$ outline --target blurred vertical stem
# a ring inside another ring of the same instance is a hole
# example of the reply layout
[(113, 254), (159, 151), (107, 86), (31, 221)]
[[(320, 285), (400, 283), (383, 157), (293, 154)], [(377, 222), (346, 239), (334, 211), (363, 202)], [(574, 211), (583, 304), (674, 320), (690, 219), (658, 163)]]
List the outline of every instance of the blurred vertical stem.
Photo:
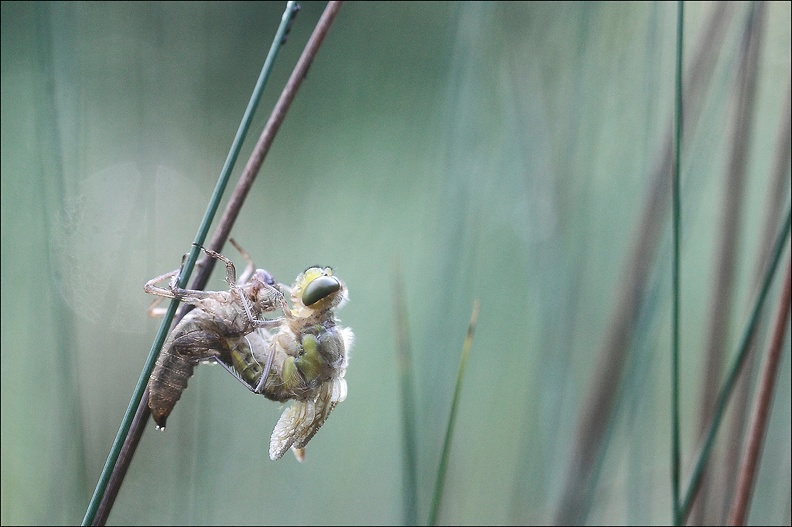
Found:
[[(735, 88), (736, 111), (730, 136), (731, 145), (728, 169), (725, 175), (721, 210), (719, 246), (712, 273), (714, 279), (704, 373), (701, 385), (698, 432), (697, 438), (703, 437), (711, 420), (719, 383), (722, 378), (723, 367), (732, 311), (737, 248), (739, 244), (747, 159), (751, 144), (759, 51), (763, 26), (764, 2), (755, 2), (750, 5), (742, 34)], [(705, 467), (699, 496), (691, 516), (692, 524), (718, 523), (720, 515), (713, 510), (712, 499), (725, 490), (720, 466)]]
[[(765, 214), (761, 238), (757, 241), (754, 290), (759, 289), (765, 268), (769, 259), (775, 229), (780, 220), (784, 198), (789, 195), (789, 177), (787, 172), (792, 152), (789, 147), (792, 136), (792, 84), (788, 81), (785, 97), (784, 109), (781, 114), (776, 142), (771, 185), (766, 190)], [(735, 482), (738, 478), (739, 461), (742, 451), (749, 407), (750, 391), (755, 354), (753, 350), (758, 339), (754, 338), (735, 390), (733, 411), (729, 412), (730, 416), (729, 430), (727, 442), (727, 451), (723, 457), (723, 469), (721, 478), (726, 486), (720, 509), (725, 517), (729, 514)]]
[(417, 480), (415, 423), (416, 421), (410, 339), (406, 306), (403, 296), (404, 290), (400, 272), (397, 268), (394, 272), (393, 292), (394, 302), (394, 318), (396, 334), (397, 371), (400, 378), (402, 407), (403, 468), (404, 518), (405, 525), (417, 525)]
[[(62, 469), (69, 472), (75, 485), (69, 489), (69, 498), (54, 477), (49, 482), (55, 491), (52, 495), (61, 497), (64, 501), (57, 501), (49, 504), (58, 508), (63, 522), (69, 522), (79, 513), (85, 490), (90, 489), (91, 481), (87, 478), (85, 447), (83, 433), (85, 422), (81, 406), (73, 351), (77, 349), (72, 312), (64, 303), (62, 295), (52, 294), (44, 305), (50, 309), (56, 335), (55, 352), (57, 376), (55, 390), (60, 396), (56, 415), (59, 422), (54, 428), (64, 434), (56, 439), (58, 451), (54, 458), (59, 463), (63, 463)], [(51, 248), (54, 238), (52, 230), (57, 223), (66, 221), (63, 158), (63, 141), (60, 133), (62, 122), (56, 99), (55, 69), (51, 37), (53, 16), (51, 3), (37, 2), (32, 5), (35, 11), (38, 50), (37, 55), (42, 81), (38, 86), (41, 103), (34, 106), (39, 157), (42, 168), (38, 173), (37, 183), (41, 184), (40, 192), (44, 197), (43, 206), (40, 213), (44, 219), (45, 239)], [(54, 292), (64, 280), (61, 263), (50, 257), (44, 259), (51, 287)], [(76, 447), (67, 437), (79, 437)]]
[(478, 300), (475, 300), (468, 328), (464, 342), (453, 396), (448, 424), (444, 440), (430, 513), (428, 525), (435, 525), (441, 502), (448, 459), (457, 410), (462, 381), (477, 321), (479, 306)]
[(713, 443), (735, 383), (747, 354), (752, 337), (758, 323), (760, 313), (774, 276), (790, 230), (790, 219), (792, 212), (788, 207), (784, 223), (775, 241), (772, 257), (765, 274), (761, 289), (753, 307), (752, 311), (726, 379), (719, 392), (712, 421), (709, 427), (705, 440), (697, 457), (694, 469), (682, 503), (680, 513), (683, 523), (687, 518), (699, 488), (703, 471), (707, 463)]
[[(216, 212), (254, 114), (259, 102), (279, 49), (299, 7), (296, 2), (289, 1), (279, 27), (228, 155), (189, 254), (185, 262), (177, 286), (185, 288)], [(117, 485), (109, 494), (113, 497), (108, 501), (104, 499), (111, 476), (116, 469), (116, 464), (141, 403), (145, 406), (144, 395), (147, 383), (168, 332), (179, 302), (173, 299), (166, 312), (134, 391), (133, 396), (123, 418), (122, 422), (83, 520), (83, 525), (104, 524), (123, 478), (117, 479)], [(97, 518), (97, 512), (103, 499), (105, 503), (101, 516)], [(147, 420), (143, 419), (138, 426), (142, 428)], [(130, 459), (133, 452), (129, 452)]]
[(680, 164), (683, 109), (682, 90), (683, 36), (684, 6), (682, 0), (677, 2), (677, 31), (675, 109), (675, 151), (672, 175), (672, 242), (673, 246), (672, 267), (672, 471), (672, 477), (673, 513), (674, 525), (680, 525), (679, 508), (680, 484), (680, 427), (679, 404), (679, 268), (680, 196)]
[[(635, 229), (635, 241), (624, 267), (617, 297), (607, 332), (598, 352), (596, 375), (579, 416), (574, 444), (562, 496), (553, 521), (560, 525), (585, 524), (587, 505), (596, 483), (596, 463), (606, 445), (605, 438), (614, 414), (618, 389), (641, 308), (645, 301), (646, 283), (655, 258), (662, 225), (669, 203), (668, 180), (671, 176), (673, 153), (673, 120), (658, 153), (657, 162), (650, 170), (650, 182), (641, 219)], [(706, 92), (711, 82), (719, 51), (734, 9), (733, 3), (725, 2), (712, 4), (706, 28), (702, 31), (686, 73), (683, 97), (686, 109), (683, 135), (687, 136), (698, 123), (702, 110)]]
[(783, 341), (790, 314), (790, 289), (792, 278), (790, 267), (792, 263), (788, 257), (786, 269), (786, 276), (778, 307), (777, 315), (771, 341), (759, 384), (759, 390), (751, 422), (748, 442), (742, 464), (735, 497), (729, 519), (729, 525), (743, 525), (746, 520), (759, 463), (759, 459), (767, 428), (767, 424), (779, 365), (783, 348)]

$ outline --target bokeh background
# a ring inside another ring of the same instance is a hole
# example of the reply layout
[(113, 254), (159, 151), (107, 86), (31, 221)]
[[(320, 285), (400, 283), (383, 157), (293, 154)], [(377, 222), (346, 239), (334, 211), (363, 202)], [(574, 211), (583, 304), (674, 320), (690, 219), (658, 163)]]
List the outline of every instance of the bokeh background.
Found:
[[(332, 265), (349, 286), (351, 301), (339, 314), (358, 336), (347, 375), (349, 394), (310, 444), (302, 466), (290, 455), (273, 464), (267, 457), (268, 439), (282, 408), (246, 391), (220, 367), (200, 366), (162, 434), (148, 426), (108, 522), (115, 524), (391, 524), (412, 521), (405, 501), (402, 399), (397, 362), (396, 291), (403, 296), (413, 362), (417, 456), (417, 522), (427, 521), (464, 336), (475, 298), (481, 310), (462, 389), (439, 523), (667, 523), (671, 521), (670, 232), (668, 179), (654, 192), (673, 118), (676, 29), (676, 3), (348, 3), (344, 4), (271, 150), (232, 233), (264, 268), (286, 283), (311, 264)], [(177, 267), (192, 241), (280, 19), (285, 3), (2, 3), (2, 524), (73, 524), (81, 520), (159, 325), (144, 314), (151, 300), (141, 289), (148, 279)], [(789, 2), (754, 4), (685, 3), (685, 80), (705, 76), (688, 100), (682, 167), (681, 353), (682, 473), (685, 487), (699, 443), (703, 386), (720, 383), (741, 336), (756, 291), (758, 259), (780, 222), (767, 212), (789, 208), (789, 140), (790, 10)], [(749, 523), (790, 524), (790, 340), (789, 331)], [(325, 4), (305, 1), (275, 68), (235, 172), (237, 176)], [(715, 368), (707, 351), (719, 267), (726, 209), (739, 229), (729, 238), (734, 267)], [(719, 472), (699, 521), (722, 522), (729, 481), (729, 429), (745, 430), (745, 419), (730, 411), (713, 462)], [(735, 146), (743, 41), (753, 15), (758, 46), (747, 138)], [(726, 177), (734, 148), (743, 148), (746, 160), (738, 206), (724, 204), (736, 184)], [(756, 350), (762, 355), (778, 296), (776, 282), (768, 298)], [(742, 397), (750, 409), (760, 358), (754, 359)], [(595, 445), (591, 469), (581, 477), (580, 443)], [(591, 406), (602, 384), (612, 390), (608, 409)], [(600, 439), (587, 440), (587, 420), (602, 424)], [(215, 273), (209, 287), (223, 289), (222, 273)], [(703, 66), (693, 61), (702, 48), (709, 51)], [(719, 37), (707, 33), (718, 19)], [(635, 300), (625, 316), (623, 298)]]

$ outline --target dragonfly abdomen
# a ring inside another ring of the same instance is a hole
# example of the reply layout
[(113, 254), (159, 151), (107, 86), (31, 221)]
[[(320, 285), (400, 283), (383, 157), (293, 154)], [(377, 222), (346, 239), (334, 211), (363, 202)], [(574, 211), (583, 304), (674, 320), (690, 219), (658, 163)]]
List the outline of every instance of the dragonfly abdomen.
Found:
[(196, 362), (186, 357), (173, 353), (168, 353), (164, 351), (157, 360), (156, 365), (149, 382), (149, 406), (154, 420), (159, 428), (164, 429), (166, 424), (166, 420), (187, 385), (189, 379), (193, 374)]
[(203, 330), (199, 324), (203, 315), (201, 310), (196, 309), (189, 313), (175, 329), (163, 347), (149, 382), (149, 408), (158, 427), (164, 429), (166, 420), (182, 393), (186, 389), (189, 378), (193, 375), (195, 366), (202, 361), (215, 358), (221, 354), (223, 341), (216, 332)]

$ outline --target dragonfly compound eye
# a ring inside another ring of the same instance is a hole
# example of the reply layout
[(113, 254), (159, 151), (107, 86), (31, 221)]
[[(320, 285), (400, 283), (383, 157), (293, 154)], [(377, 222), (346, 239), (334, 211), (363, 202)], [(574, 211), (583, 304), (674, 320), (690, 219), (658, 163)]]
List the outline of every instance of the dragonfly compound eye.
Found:
[(305, 288), (302, 294), (302, 301), (305, 306), (310, 306), (332, 294), (340, 290), (341, 286), (339, 282), (336, 278), (329, 276), (320, 276), (308, 284)]

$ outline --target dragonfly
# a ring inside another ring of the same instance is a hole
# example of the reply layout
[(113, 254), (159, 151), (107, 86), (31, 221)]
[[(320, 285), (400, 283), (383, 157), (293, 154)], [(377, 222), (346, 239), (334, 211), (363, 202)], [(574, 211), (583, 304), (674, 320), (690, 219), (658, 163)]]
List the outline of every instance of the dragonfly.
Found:
[[(199, 363), (219, 363), (252, 392), (279, 402), (291, 401), (276, 424), (270, 439), (269, 458), (279, 460), (289, 448), (301, 462), (304, 458), (305, 447), (338, 404), (348, 396), (345, 375), (355, 335), (350, 328), (342, 326), (335, 314), (349, 299), (346, 284), (328, 267), (313, 266), (298, 275), (291, 287), (276, 282), (268, 271), (256, 268), (251, 258), (232, 238), (230, 241), (248, 263), (246, 268), (237, 280), (235, 267), (229, 258), (203, 247), (205, 254), (225, 263), (228, 291), (203, 291), (179, 288), (178, 283), (181, 268), (157, 277), (146, 283), (143, 291), (160, 297), (149, 307), (149, 316), (159, 316), (165, 311), (155, 307), (164, 298), (176, 299), (195, 307), (173, 329), (164, 344), (148, 384), (149, 407), (157, 427), (162, 429)], [(268, 319), (263, 317), (277, 311), (281, 313), (279, 317)], [(168, 280), (168, 287), (156, 285)]]

